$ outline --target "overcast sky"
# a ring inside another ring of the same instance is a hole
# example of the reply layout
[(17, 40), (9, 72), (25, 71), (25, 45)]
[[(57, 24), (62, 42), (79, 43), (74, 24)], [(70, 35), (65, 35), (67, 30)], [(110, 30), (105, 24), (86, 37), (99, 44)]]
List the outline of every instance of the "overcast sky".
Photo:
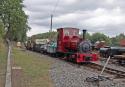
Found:
[(30, 36), (34, 34), (41, 33), (49, 31), (50, 27), (50, 16), (52, 13), (54, 14), (53, 23), (53, 30), (55, 30), (60, 27), (75, 27), (81, 29), (87, 29), (89, 33), (97, 32), (101, 32), (105, 34), (110, 36), (114, 36), (120, 33), (124, 33), (125, 31), (125, 0), (59, 0), (59, 2), (58, 7), (57, 7), (55, 12), (53, 13), (53, 8), (54, 10), (55, 5), (58, 0), (24, 0), (24, 5), (27, 7), (24, 9), (27, 15), (29, 15), (29, 25), (32, 29), (28, 32), (28, 36)]

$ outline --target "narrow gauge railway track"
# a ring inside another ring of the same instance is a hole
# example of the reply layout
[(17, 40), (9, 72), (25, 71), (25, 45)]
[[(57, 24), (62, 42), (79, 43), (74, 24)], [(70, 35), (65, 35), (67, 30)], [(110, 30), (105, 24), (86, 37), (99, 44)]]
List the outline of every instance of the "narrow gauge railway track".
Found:
[[(115, 76), (115, 78), (125, 78), (125, 71), (120, 70), (108, 67), (106, 67), (104, 71), (105, 72)], [(89, 67), (95, 69), (99, 71), (101, 71), (103, 67), (104, 66), (96, 63), (89, 63), (91, 64), (87, 64), (86, 67)]]

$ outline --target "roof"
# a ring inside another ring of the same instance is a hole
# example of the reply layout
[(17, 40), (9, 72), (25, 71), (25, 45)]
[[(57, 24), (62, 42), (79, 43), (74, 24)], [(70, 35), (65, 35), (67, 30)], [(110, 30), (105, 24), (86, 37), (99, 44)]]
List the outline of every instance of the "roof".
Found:
[(80, 30), (78, 28), (66, 27), (62, 28), (57, 28), (60, 29), (77, 29)]

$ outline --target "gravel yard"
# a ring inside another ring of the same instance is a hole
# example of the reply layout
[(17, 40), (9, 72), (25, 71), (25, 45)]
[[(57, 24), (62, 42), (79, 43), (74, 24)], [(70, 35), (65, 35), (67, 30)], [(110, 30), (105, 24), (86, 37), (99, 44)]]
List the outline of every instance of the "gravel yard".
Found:
[(98, 83), (99, 82), (87, 82), (86, 79), (88, 77), (98, 76), (99, 73), (96, 70), (95, 72), (92, 70), (87, 69), (83, 64), (82, 69), (81, 67), (79, 68), (70, 64), (67, 62), (60, 60), (55, 60), (54, 64), (52, 66), (50, 71), (51, 77), (55, 84), (55, 87), (125, 87), (125, 83), (124, 85), (122, 81), (121, 83), (122, 80), (121, 79), (119, 80), (120, 79), (110, 80), (102, 81)]

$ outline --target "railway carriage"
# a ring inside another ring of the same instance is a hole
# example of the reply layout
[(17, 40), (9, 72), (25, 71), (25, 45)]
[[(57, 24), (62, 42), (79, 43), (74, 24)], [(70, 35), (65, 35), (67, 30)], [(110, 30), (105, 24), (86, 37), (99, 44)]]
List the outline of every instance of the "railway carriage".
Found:
[(119, 64), (125, 65), (125, 47), (110, 47), (108, 48), (100, 48), (100, 56), (104, 58), (108, 58), (109, 56), (113, 59), (117, 60)]

